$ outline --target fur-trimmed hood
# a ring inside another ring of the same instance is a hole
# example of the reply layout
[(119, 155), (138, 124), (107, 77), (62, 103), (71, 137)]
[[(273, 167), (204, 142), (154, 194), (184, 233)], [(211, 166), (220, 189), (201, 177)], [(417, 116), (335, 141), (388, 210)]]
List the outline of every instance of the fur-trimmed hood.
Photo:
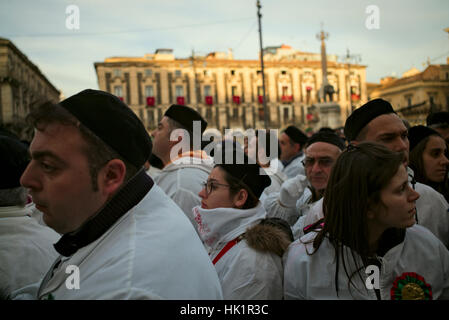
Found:
[(248, 228), (243, 236), (249, 246), (254, 249), (259, 251), (266, 252), (270, 252), (282, 257), (289, 244), (293, 241), (293, 237), (290, 228), (286, 229), (285, 226), (281, 225), (277, 222), (273, 223), (271, 218), (262, 220), (262, 222), (252, 227)]

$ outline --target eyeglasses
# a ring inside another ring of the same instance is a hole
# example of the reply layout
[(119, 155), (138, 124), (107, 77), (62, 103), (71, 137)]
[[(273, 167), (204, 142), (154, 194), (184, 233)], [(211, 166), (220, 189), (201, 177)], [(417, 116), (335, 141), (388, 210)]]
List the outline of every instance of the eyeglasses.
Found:
[(333, 159), (329, 157), (317, 158), (318, 159), (306, 157), (302, 162), (302, 163), (306, 168), (308, 167), (312, 167), (315, 163), (316, 160), (318, 162), (318, 166), (323, 167), (323, 168), (332, 166), (333, 162), (334, 164), (334, 159)]
[(217, 188), (217, 186), (230, 187), (229, 185), (223, 184), (218, 183), (214, 181), (212, 181), (202, 182), (203, 188), (205, 188), (207, 196), (208, 194), (209, 196), (211, 192)]

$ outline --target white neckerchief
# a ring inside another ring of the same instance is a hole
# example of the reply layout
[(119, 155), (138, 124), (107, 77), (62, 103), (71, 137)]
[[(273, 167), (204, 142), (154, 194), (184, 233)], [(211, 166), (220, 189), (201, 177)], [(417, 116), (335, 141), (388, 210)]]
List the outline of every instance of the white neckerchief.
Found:
[(263, 207), (260, 202), (256, 207), (249, 209), (223, 208), (209, 209), (204, 209), (199, 206), (192, 208), (193, 212), (199, 234), (203, 242), (210, 248), (214, 249), (218, 244), (230, 241), (237, 237), (246, 231), (246, 229), (259, 223), (266, 215), (265, 209)]

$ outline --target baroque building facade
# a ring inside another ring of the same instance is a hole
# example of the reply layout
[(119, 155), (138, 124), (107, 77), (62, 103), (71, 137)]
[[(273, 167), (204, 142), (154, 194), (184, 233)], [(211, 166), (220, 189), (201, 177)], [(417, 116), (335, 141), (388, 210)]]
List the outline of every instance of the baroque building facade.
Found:
[(9, 39), (0, 38), (0, 125), (18, 135), (21, 139), (30, 140), (33, 131), (25, 123), (25, 118), (34, 104), (44, 101), (48, 101), (58, 102), (60, 99), (60, 91), (52, 85), (35, 64), (33, 64)]
[[(94, 64), (100, 90), (107, 91), (118, 96), (132, 108), (149, 130), (154, 129), (165, 111), (171, 104), (183, 104), (196, 108), (209, 123), (208, 128), (215, 128), (222, 132), (226, 128), (240, 129), (245, 130), (249, 128), (259, 129), (264, 127), (264, 114), (260, 60), (238, 60), (233, 58), (232, 52), (214, 52), (204, 56), (193, 56), (186, 58), (175, 58), (172, 49), (159, 49), (153, 54), (147, 54), (142, 57), (111, 57)], [(342, 63), (337, 62), (336, 56), (329, 55), (327, 61), (328, 81), (335, 89), (332, 103), (338, 106), (338, 112), (331, 119), (327, 113), (329, 108), (318, 108), (318, 92), (322, 83), (321, 64), (320, 54), (302, 52), (284, 45), (277, 47), (264, 48), (264, 69), (269, 128), (282, 128), (292, 123), (303, 129), (325, 126), (340, 127), (349, 114), (351, 106), (356, 106), (367, 99), (366, 82), (366, 66)]]
[(448, 59), (448, 64), (429, 65), (421, 72), (415, 68), (412, 69), (403, 74), (401, 78), (386, 77), (381, 80), (380, 84), (375, 85), (369, 84), (369, 99), (381, 98), (390, 102), (397, 113), (412, 125), (425, 125), (427, 115), (432, 112), (445, 111), (449, 111), (449, 58)]

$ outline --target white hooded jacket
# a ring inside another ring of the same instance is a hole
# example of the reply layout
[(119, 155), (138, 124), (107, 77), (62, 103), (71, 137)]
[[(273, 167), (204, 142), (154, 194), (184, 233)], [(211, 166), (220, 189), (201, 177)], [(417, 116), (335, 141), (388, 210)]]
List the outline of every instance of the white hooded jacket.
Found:
[[(384, 300), (397, 299), (406, 294), (407, 283), (414, 283), (408, 287), (419, 285), (418, 293), (424, 293), (429, 287), (433, 299), (449, 299), (449, 253), (442, 243), (428, 230), (418, 225), (406, 229), (403, 241), (389, 249), (383, 257), (377, 257), (381, 264), (378, 281), (380, 292), (380, 298)], [(340, 259), (340, 264), (338, 277), (339, 295), (337, 296), (335, 283), (336, 261), (334, 248), (326, 236), (315, 254), (311, 242), (318, 233), (311, 232), (292, 243), (284, 257), (284, 298), (292, 299), (377, 299), (375, 289), (366, 285), (367, 281), (372, 284), (371, 279), (366, 279), (374, 273), (363, 269), (360, 273), (364, 282), (356, 275), (351, 279), (356, 286), (348, 290), (348, 279)], [(346, 264), (349, 268), (348, 272), (350, 276), (355, 270), (351, 254), (347, 253)], [(422, 283), (419, 278), (423, 278)]]
[[(37, 299), (80, 299), (84, 300), (109, 299), (177, 299), (183, 300), (210, 299), (222, 299), (222, 292), (217, 275), (204, 247), (191, 224), (179, 208), (157, 185), (154, 185), (141, 201), (121, 217), (102, 235), (96, 240), (67, 257), (60, 256), (50, 269), (40, 285), (37, 295)], [(79, 267), (79, 289), (73, 288), (76, 283), (67, 278), (74, 275), (74, 271), (66, 273), (70, 265)], [(33, 287), (17, 293), (16, 299), (30, 298), (24, 295), (32, 292)], [(67, 282), (72, 283), (72, 287), (67, 287)]]
[(31, 209), (27, 207), (11, 206), (6, 207), (0, 207), (0, 300), (8, 298), (12, 292), (21, 288), (35, 283), (41, 280), (58, 255), (53, 246), (59, 239), (60, 235), (48, 227), (41, 225), (33, 218)]
[[(223, 254), (215, 265), (223, 290), (223, 298), (229, 300), (282, 299), (282, 292), (283, 270), (281, 257), (271, 252), (256, 251), (244, 238)], [(205, 209), (198, 206), (193, 209), (195, 219), (198, 224), (198, 231), (209, 252), (212, 261), (216, 258), (228, 242), (240, 236), (250, 228), (260, 223), (265, 217), (265, 211), (260, 203), (257, 207), (245, 210), (241, 209), (227, 208)]]

